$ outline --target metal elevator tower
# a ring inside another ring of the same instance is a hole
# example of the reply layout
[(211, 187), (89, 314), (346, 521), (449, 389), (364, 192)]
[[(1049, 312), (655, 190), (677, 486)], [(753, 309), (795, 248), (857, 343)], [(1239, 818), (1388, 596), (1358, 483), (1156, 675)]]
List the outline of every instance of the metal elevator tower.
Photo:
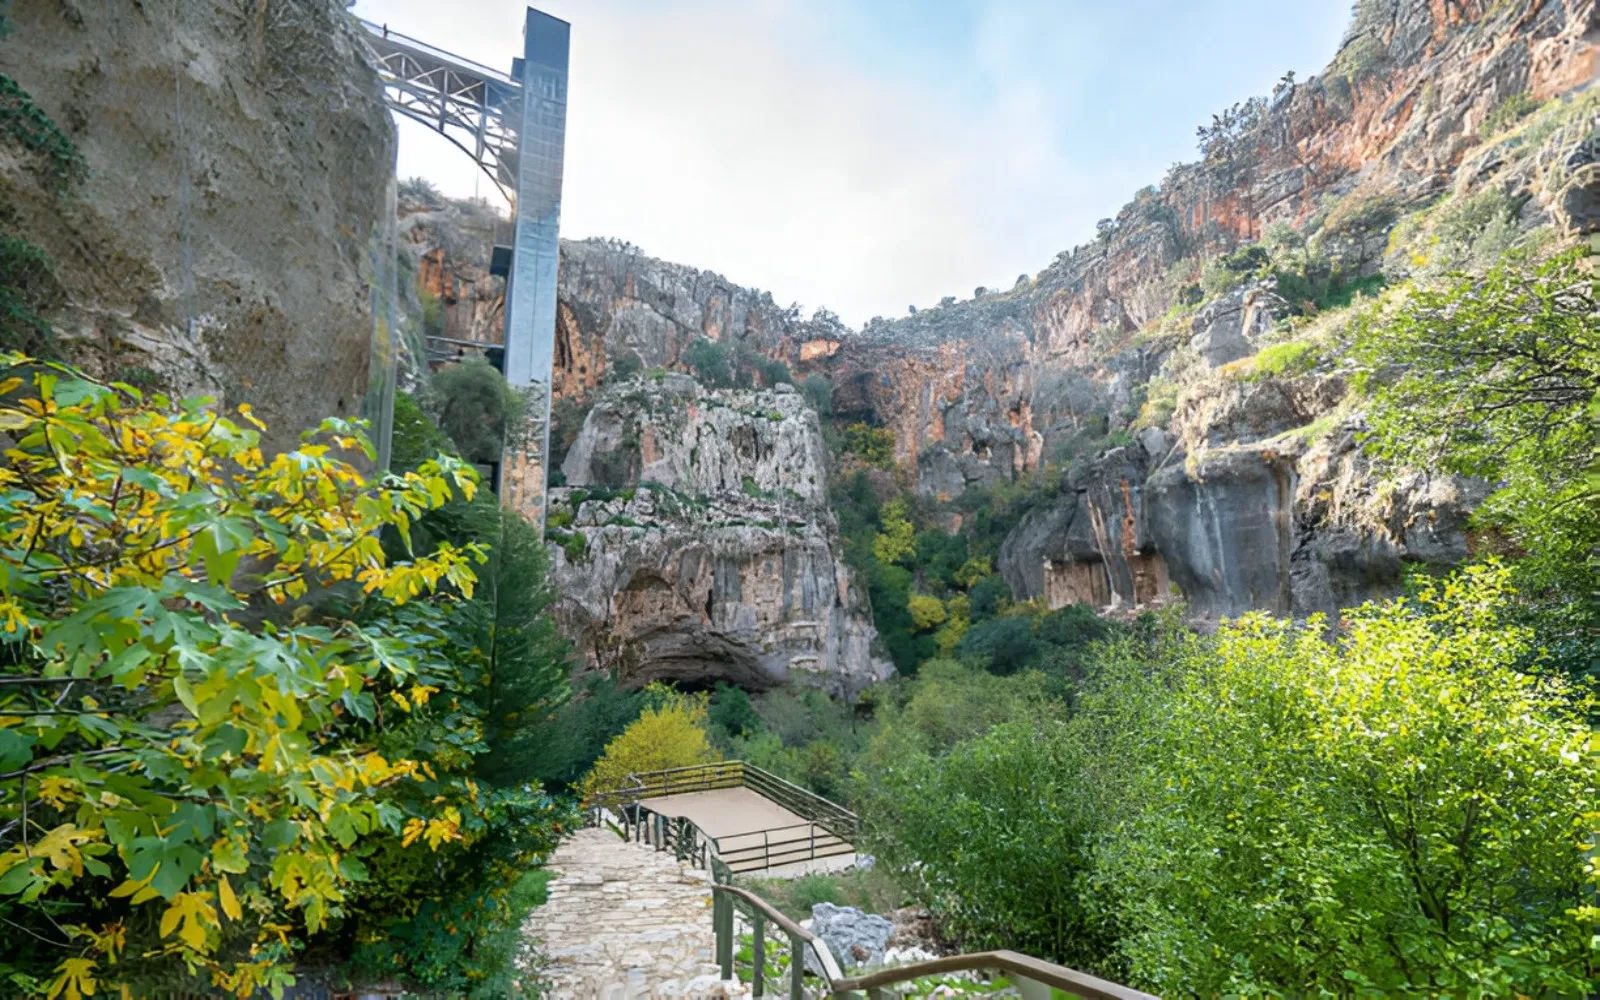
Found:
[(500, 468), (500, 499), (543, 530), (559, 262), (559, 225), (568, 81), (570, 24), (529, 7), (526, 14), (522, 54), (506, 74), (389, 30), (386, 26), (363, 21), (378, 61), (390, 109), (438, 131), (474, 160), (514, 205), (514, 238), (507, 278), (504, 342), (504, 372), (511, 385), (527, 394), (528, 424), (507, 449)]

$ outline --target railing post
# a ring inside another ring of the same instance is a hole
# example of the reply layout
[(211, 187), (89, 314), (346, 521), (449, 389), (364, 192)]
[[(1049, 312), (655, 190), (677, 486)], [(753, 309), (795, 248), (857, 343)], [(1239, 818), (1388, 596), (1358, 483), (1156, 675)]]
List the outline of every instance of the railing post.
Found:
[(1016, 988), (1019, 995), (1024, 1000), (1050, 1000), (1052, 993), (1051, 986), (1014, 974), (1008, 977), (1012, 985)]
[(726, 893), (720, 893), (716, 895), (721, 905), (714, 914), (717, 924), (716, 935), (717, 953), (720, 975), (724, 982), (733, 978), (734, 943), (733, 939), (734, 917), (734, 899)]
[(752, 997), (761, 999), (765, 994), (765, 942), (764, 938), (765, 918), (758, 908), (753, 914), (753, 948)]
[(805, 942), (797, 935), (790, 934), (791, 967), (790, 1000), (804, 1000), (805, 948)]

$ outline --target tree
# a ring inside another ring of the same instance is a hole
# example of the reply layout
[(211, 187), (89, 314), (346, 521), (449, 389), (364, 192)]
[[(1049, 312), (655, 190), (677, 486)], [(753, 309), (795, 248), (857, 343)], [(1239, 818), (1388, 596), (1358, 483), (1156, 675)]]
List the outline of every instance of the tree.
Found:
[(1119, 714), (1135, 721), (1135, 738), (1109, 739), (1096, 721), (1120, 715), (1090, 704), (1083, 735), (1107, 748), (1109, 787), (1123, 787), (1121, 816), (1102, 848), (1096, 886), (1113, 894), (1133, 978), (1161, 990), (1199, 994), (1582, 995), (1597, 975), (1591, 940), (1600, 911), (1591, 906), (1597, 873), (1585, 858), (1600, 797), (1600, 761), (1589, 751), (1592, 696), (1557, 675), (1531, 675), (1516, 668), (1532, 637), (1502, 618), (1510, 597), (1504, 568), (1479, 567), (1422, 588), (1416, 597), (1350, 611), (1338, 639), (1329, 643), (1318, 620), (1302, 626), (1256, 614), (1224, 626), (1213, 643), (1194, 638), (1157, 683), (1162, 707)]
[(287, 933), (297, 922), (313, 933), (339, 914), (349, 886), (366, 874), (347, 851), (380, 829), (429, 851), (462, 838), (463, 813), (453, 804), (424, 803), (410, 815), (391, 802), (396, 790), (429, 777), (414, 760), (385, 758), (369, 744), (333, 740), (344, 720), (403, 716), (426, 704), (438, 688), (427, 682), (426, 651), (350, 616), (321, 615), (305, 600), (314, 593), (348, 592), (358, 605), (398, 607), (446, 587), (470, 598), (483, 547), (439, 544), (429, 555), (387, 559), (378, 535), (391, 526), (404, 537), (418, 518), (477, 485), (471, 468), (442, 455), (412, 471), (369, 484), (345, 456), (373, 456), (355, 428), (328, 420), (295, 451), (267, 459), (258, 447), (260, 425), (243, 406), (239, 425), (204, 400), (173, 401), (126, 385), (97, 383), (66, 367), (6, 354), (0, 361), (0, 424), (12, 442), (0, 467), (0, 625), (4, 638), (0, 696), (0, 917), (27, 932), (8, 953), (6, 971), (29, 981), (33, 969), (55, 967), (51, 994), (86, 995), (164, 963), (206, 971), (214, 987), (242, 996), (286, 982)]
[(930, 631), (935, 629), (946, 621), (947, 613), (944, 603), (938, 598), (930, 595), (914, 593), (909, 596), (907, 609), (916, 628), (922, 631)]
[(867, 465), (887, 471), (894, 469), (894, 433), (887, 428), (877, 428), (862, 422), (856, 422), (845, 427), (844, 450), (858, 456)]
[(882, 531), (875, 536), (873, 543), (873, 555), (881, 563), (888, 565), (909, 561), (916, 553), (914, 526), (910, 523), (907, 505), (904, 499), (897, 497), (882, 505), (879, 514)]
[(707, 716), (706, 699), (660, 689), (662, 703), (645, 709), (635, 721), (607, 745), (603, 754), (579, 786), (586, 797), (597, 792), (627, 787), (630, 777), (649, 772), (713, 762), (721, 758), (709, 743), (706, 730)]
[(970, 949), (1007, 948), (1047, 957), (1078, 967), (1096, 967), (1111, 946), (1105, 930), (1083, 902), (1091, 865), (1095, 819), (1091, 799), (1082, 793), (1083, 762), (1075, 745), (1063, 735), (1059, 722), (1006, 722), (943, 756), (918, 751), (896, 758), (874, 775), (865, 808), (868, 841), (876, 858), (914, 889), (940, 920), (941, 929)]
[(1480, 524), (1502, 530), (1526, 557), (1519, 565), (1520, 585), (1532, 597), (1565, 607), (1555, 640), (1572, 660), (1592, 668), (1597, 658), (1592, 630), (1600, 620), (1593, 580), (1600, 547), (1600, 331), (1594, 317), (1600, 308), (1600, 285), (1590, 256), (1576, 250), (1536, 265), (1523, 255), (1511, 255), (1480, 279), (1461, 276), (1443, 288), (1418, 288), (1393, 315), (1368, 314), (1358, 328), (1356, 354), (1363, 367), (1359, 385), (1371, 395), (1369, 448), (1383, 459), (1489, 479), (1500, 487), (1476, 514)]
[(695, 340), (685, 353), (684, 360), (702, 383), (711, 388), (727, 388), (733, 386), (733, 374), (730, 368), (726, 351), (721, 345), (702, 337)]
[(475, 356), (443, 369), (433, 375), (425, 398), (428, 410), (465, 460), (477, 464), (499, 463), (508, 445), (514, 443), (522, 433), (527, 416), (527, 404), (521, 392), (509, 385), (502, 374), (481, 356)]

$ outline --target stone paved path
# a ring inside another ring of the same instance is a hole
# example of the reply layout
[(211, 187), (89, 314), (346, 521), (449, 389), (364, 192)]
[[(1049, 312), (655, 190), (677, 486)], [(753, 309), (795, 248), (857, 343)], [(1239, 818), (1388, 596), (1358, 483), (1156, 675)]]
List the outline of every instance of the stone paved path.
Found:
[(745, 989), (717, 981), (708, 876), (644, 845), (624, 841), (608, 830), (584, 829), (560, 846), (548, 865), (558, 875), (550, 881), (548, 902), (534, 910), (523, 930), (537, 941), (546, 963), (543, 973), (553, 1000), (639, 1000), (661, 998), (747, 997)]

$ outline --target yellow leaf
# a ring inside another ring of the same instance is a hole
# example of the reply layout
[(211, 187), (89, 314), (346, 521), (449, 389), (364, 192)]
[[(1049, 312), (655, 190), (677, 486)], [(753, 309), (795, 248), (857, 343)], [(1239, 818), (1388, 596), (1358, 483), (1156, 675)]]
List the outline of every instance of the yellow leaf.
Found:
[(242, 911), (229, 881), (225, 875), (219, 878), (218, 887), (219, 901), (223, 911), (230, 919), (236, 920), (241, 919)]
[(408, 847), (422, 835), (426, 825), (422, 820), (414, 818), (407, 821), (402, 835), (402, 847)]
[(184, 892), (177, 895), (161, 919), (159, 930), (162, 938), (168, 937), (176, 930), (180, 939), (191, 949), (198, 951), (203, 949), (206, 942), (207, 929), (221, 926), (215, 910), (210, 904), (211, 892)]
[(85, 996), (94, 994), (97, 984), (93, 977), (96, 967), (95, 960), (84, 958), (69, 958), (64, 960), (57, 967), (58, 976), (52, 983), (47, 995), (50, 1000), (64, 995), (65, 1000), (81, 1000)]

